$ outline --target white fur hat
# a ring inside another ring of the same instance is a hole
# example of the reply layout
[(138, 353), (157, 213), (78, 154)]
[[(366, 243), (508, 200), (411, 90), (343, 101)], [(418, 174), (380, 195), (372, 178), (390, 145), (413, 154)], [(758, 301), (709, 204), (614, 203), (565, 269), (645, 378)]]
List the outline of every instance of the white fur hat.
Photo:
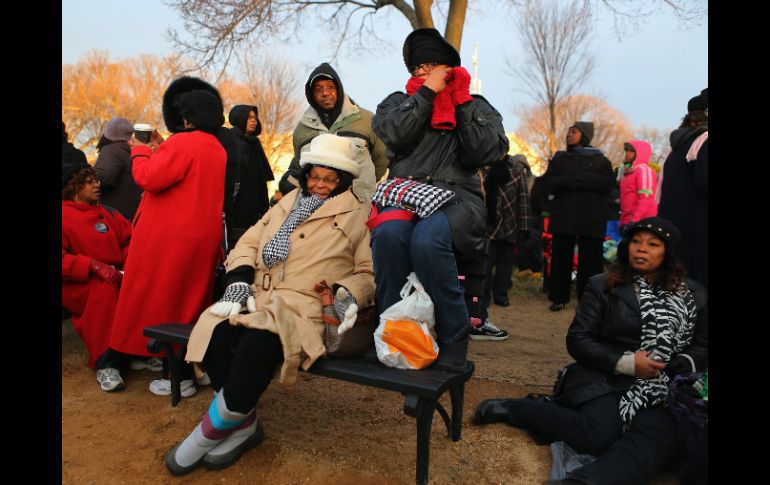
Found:
[(301, 153), (300, 158), (300, 167), (308, 164), (319, 165), (344, 171), (352, 174), (354, 178), (359, 176), (361, 170), (357, 161), (360, 157), (361, 150), (367, 150), (358, 140), (348, 137), (339, 136), (327, 133), (319, 135), (312, 139), (309, 150)]

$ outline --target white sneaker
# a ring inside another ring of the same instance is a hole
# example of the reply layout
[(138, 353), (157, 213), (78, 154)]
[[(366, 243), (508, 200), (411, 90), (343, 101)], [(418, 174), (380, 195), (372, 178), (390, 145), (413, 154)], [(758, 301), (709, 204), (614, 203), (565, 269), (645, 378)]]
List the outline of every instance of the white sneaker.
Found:
[[(171, 381), (168, 379), (158, 379), (152, 381), (149, 386), (149, 389), (153, 394), (165, 396), (171, 395)], [(197, 390), (191, 378), (187, 380), (182, 380), (180, 384), (181, 397), (190, 397), (196, 394)]]
[(125, 384), (117, 368), (105, 368), (96, 370), (96, 377), (103, 391), (108, 392), (119, 390), (124, 388)]
[(132, 359), (130, 363), (130, 370), (143, 370), (147, 369), (153, 372), (159, 372), (163, 370), (163, 366), (162, 359), (155, 357), (153, 357), (147, 360)]

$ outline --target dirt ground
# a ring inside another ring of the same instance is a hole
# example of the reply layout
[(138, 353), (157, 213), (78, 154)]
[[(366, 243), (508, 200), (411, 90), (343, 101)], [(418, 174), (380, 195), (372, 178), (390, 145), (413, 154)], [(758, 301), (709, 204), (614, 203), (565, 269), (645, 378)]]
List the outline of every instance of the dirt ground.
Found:
[[(128, 388), (115, 394), (100, 391), (93, 371), (87, 368), (86, 351), (69, 320), (62, 321), (62, 484), (112, 484), (207, 483), (300, 485), (385, 485), (414, 483), (415, 459), (415, 420), (402, 413), (403, 399), (399, 394), (305, 374), (292, 390), (273, 384), (264, 395), (257, 410), (267, 436), (263, 444), (245, 454), (236, 466), (215, 472), (200, 468), (182, 478), (173, 477), (162, 464), (165, 453), (192, 430), (212, 398), (211, 387), (201, 387), (195, 396), (183, 400), (175, 409), (170, 406), (170, 398), (151, 395), (147, 385), (159, 376), (149, 371), (127, 371), (124, 375)], [(571, 361), (565, 349), (564, 338), (576, 306), (569, 304), (566, 311), (555, 313), (547, 311), (548, 303), (537, 282), (515, 282), (511, 292), (511, 307), (490, 307), (491, 320), (511, 334), (507, 341), (471, 341), (468, 358), (476, 363), (475, 375), (466, 385), (462, 440), (455, 443), (447, 439), (446, 430), (438, 413), (434, 417), (430, 450), (430, 484), (542, 484), (548, 479), (552, 462), (549, 446), (536, 446), (526, 432), (502, 424), (475, 426), (472, 421), (475, 406), (483, 399), (495, 397), (522, 397), (531, 392), (549, 392), (558, 369)], [(673, 474), (656, 478), (650, 485), (677, 485)], [(441, 402), (449, 409), (447, 396)]]

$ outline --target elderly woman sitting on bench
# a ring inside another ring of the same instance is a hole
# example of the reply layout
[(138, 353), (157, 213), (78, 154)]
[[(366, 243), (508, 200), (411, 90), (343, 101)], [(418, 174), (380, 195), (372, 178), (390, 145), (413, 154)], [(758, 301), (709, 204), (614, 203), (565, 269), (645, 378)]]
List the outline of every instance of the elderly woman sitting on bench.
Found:
[(357, 159), (365, 148), (352, 139), (326, 133), (313, 139), (309, 150), (301, 155), (301, 188), (286, 195), (258, 222), (243, 235), (229, 255), (226, 264), (228, 286), (222, 299), (202, 314), (191, 334), (186, 361), (203, 362), (217, 393), (202, 420), (187, 437), (166, 455), (166, 464), (171, 473), (183, 476), (201, 463), (208, 469), (225, 468), (237, 462), (243, 452), (259, 444), (264, 436), (256, 416), (256, 404), (281, 364), (279, 383), (294, 384), (300, 366), (306, 370), (325, 352), (322, 338), (324, 329), (321, 297), (313, 287), (326, 281), (335, 293), (334, 307), (343, 325), (356, 320), (358, 306), (373, 305), (374, 283), (369, 232), (365, 224), (369, 214), (369, 203), (358, 199), (349, 188), (360, 171)]

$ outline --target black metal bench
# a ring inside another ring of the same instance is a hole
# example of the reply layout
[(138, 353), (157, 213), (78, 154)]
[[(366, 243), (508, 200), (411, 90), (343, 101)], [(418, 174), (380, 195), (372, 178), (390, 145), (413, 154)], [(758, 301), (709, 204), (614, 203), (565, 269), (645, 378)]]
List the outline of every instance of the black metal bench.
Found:
[[(398, 392), (405, 396), (403, 413), (416, 419), (417, 431), (416, 484), (423, 485), (428, 483), (430, 435), (434, 413), (437, 409), (447, 428), (449, 438), (455, 442), (461, 440), (463, 407), (465, 383), (474, 373), (474, 363), (468, 361), (462, 373), (453, 373), (428, 369), (418, 371), (395, 369), (361, 358), (332, 358), (317, 359), (308, 372), (330, 378)], [(181, 399), (180, 378), (183, 361), (192, 325), (176, 324), (171, 323), (144, 328), (144, 335), (150, 338), (147, 349), (152, 353), (164, 353), (168, 359), (172, 392), (172, 406), (176, 406)], [(450, 394), (451, 416), (439, 402), (440, 397), (448, 390)], [(172, 344), (180, 344), (179, 350), (174, 353)]]

